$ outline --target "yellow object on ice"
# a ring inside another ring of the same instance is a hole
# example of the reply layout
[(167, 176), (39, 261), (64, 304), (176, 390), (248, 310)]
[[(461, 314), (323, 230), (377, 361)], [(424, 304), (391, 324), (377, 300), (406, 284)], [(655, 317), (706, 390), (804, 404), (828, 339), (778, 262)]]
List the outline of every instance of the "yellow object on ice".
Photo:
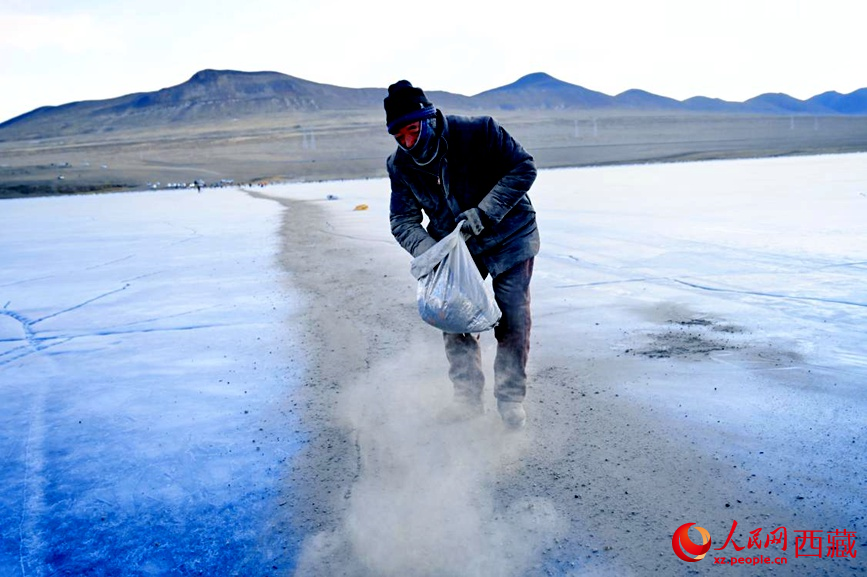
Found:
[(353, 209), (356, 211), (361, 211), (366, 210), (369, 208), (367, 204), (359, 204)]

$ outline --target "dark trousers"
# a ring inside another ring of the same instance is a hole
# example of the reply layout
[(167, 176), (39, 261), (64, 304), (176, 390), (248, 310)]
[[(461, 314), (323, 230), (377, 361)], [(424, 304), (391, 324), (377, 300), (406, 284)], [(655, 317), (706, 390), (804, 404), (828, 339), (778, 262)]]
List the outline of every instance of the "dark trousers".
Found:
[[(494, 330), (498, 345), (494, 368), (495, 383), (494, 394), (498, 400), (522, 402), (526, 394), (526, 366), (529, 353), (531, 321), (529, 286), (533, 270), (534, 259), (530, 258), (493, 278), (494, 295), (503, 316)], [(478, 335), (444, 333), (445, 349), (450, 366), (449, 376), (454, 385), (456, 398), (460, 401), (476, 403), (481, 402), (484, 380)]]

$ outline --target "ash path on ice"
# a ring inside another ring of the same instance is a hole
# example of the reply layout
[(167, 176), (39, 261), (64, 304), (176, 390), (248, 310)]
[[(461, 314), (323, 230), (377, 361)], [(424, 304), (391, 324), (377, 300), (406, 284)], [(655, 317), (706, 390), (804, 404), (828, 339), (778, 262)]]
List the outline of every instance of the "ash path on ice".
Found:
[[(295, 574), (367, 576), (706, 575), (722, 570), (713, 559), (757, 553), (723, 545), (735, 521), (734, 542), (745, 548), (753, 532), (788, 528), (788, 550), (762, 552), (787, 557), (787, 565), (771, 567), (774, 575), (851, 575), (865, 572), (864, 556), (834, 559), (795, 557), (798, 530), (847, 531), (859, 534), (857, 549), (865, 549), (865, 380), (867, 369), (864, 354), (867, 168), (864, 154), (542, 171), (531, 193), (543, 240), (533, 284), (534, 328), (527, 430), (519, 436), (505, 436), (494, 412), (471, 424), (444, 427), (434, 416), (450, 399), (441, 336), (418, 319), (408, 256), (390, 239), (387, 180), (272, 186), (265, 194), (287, 204), (282, 260), (310, 304), (302, 315), (311, 355), (310, 377), (298, 392), (312, 437), (293, 461), (293, 512), (305, 535)], [(707, 528), (716, 549), (700, 563), (683, 563), (672, 551), (672, 533), (686, 522)], [(494, 339), (487, 333), (481, 338), (487, 367), (492, 366)], [(756, 568), (744, 565), (723, 569), (736, 575), (756, 575)]]
[(282, 472), (305, 439), (295, 425), (290, 394), (304, 368), (290, 326), (299, 304), (276, 260), (280, 207), (229, 189), (197, 195), (194, 191), (133, 193), (3, 201), (0, 215), (0, 449), (3, 459), (0, 481), (0, 574), (5, 576), (94, 575), (269, 575), (292, 562), (294, 542), (291, 533), (276, 534), (271, 519), (279, 509)]

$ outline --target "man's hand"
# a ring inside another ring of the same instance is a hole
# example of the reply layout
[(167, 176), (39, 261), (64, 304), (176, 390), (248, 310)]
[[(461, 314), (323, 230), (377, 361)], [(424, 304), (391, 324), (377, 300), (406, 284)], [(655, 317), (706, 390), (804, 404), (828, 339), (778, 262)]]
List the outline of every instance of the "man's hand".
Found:
[(464, 222), (462, 230), (475, 236), (480, 234), (484, 230), (484, 226), (482, 222), (482, 212), (477, 208), (473, 208), (463, 212), (459, 216), (459, 220)]

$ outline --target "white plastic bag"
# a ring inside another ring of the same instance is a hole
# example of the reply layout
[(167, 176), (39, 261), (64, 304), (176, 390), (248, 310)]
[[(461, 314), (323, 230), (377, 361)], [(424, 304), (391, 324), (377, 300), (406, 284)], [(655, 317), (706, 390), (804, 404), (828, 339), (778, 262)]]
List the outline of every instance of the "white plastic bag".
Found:
[(420, 315), (425, 322), (447, 333), (476, 333), (492, 329), (501, 317), (501, 312), (495, 300), (492, 289), (486, 284), (473, 260), (461, 231), (461, 222), (455, 230), (424, 253), (411, 262), (411, 272), (418, 281), (417, 298)]

